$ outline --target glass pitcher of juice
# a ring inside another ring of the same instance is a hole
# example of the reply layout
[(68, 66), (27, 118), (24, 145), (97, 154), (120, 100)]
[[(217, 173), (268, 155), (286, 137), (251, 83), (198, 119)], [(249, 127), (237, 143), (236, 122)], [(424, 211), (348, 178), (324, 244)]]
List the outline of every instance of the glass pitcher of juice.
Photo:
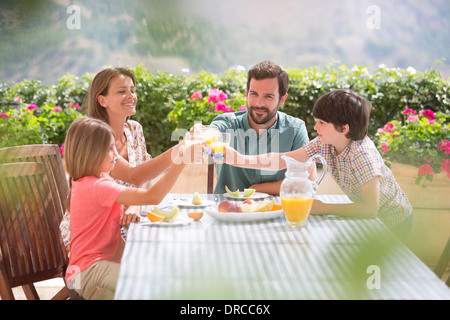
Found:
[[(287, 166), (286, 177), (282, 183), (280, 189), (280, 195), (283, 211), (286, 219), (289, 226), (295, 228), (301, 228), (307, 226), (307, 221), (316, 191), (324, 176), (327, 169), (327, 165), (325, 159), (320, 156), (315, 156), (314, 158), (310, 158), (307, 162), (300, 162), (290, 157), (283, 155), (281, 158), (285, 161)], [(315, 159), (322, 163), (323, 169), (319, 177), (316, 181), (311, 181), (309, 178), (309, 174), (308, 170), (314, 162)]]

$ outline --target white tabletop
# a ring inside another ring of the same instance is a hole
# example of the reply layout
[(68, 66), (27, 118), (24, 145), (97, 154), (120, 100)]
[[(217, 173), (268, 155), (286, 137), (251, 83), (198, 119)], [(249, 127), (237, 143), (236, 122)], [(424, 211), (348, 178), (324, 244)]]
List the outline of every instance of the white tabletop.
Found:
[[(352, 219), (333, 216), (309, 216), (308, 227), (301, 229), (287, 229), (284, 216), (267, 221), (241, 223), (241, 222), (226, 223), (204, 214), (202, 219), (186, 226), (162, 227), (134, 224), (129, 229), (116, 291), (116, 299), (323, 299), (450, 299), (450, 291), (442, 281), (404, 245), (393, 236), (379, 219)], [(333, 202), (348, 202), (346, 196), (321, 196), (322, 200)], [(162, 205), (167, 204), (173, 199), (188, 198), (193, 195), (169, 194)], [(211, 195), (200, 195), (204, 199), (215, 199), (219, 202), (223, 200), (223, 196)], [(189, 209), (179, 212), (182, 217)]]

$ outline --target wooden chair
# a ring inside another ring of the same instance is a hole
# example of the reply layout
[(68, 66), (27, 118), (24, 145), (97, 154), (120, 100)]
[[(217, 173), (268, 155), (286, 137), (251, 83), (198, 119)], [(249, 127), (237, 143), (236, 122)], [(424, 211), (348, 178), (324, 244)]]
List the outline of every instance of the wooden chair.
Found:
[(43, 163), (45, 172), (49, 180), (52, 194), (58, 195), (57, 199), (59, 199), (58, 208), (61, 218), (63, 217), (66, 207), (65, 203), (69, 192), (69, 187), (58, 145), (47, 145), (43, 144), (41, 145), (26, 145), (10, 147), (0, 149), (0, 163), (23, 162), (39, 162)]
[[(44, 164), (39, 162), (21, 162), (17, 163), (0, 164), (0, 295), (2, 299), (14, 299), (12, 288), (22, 286), (27, 299), (40, 299), (34, 286), (35, 282), (51, 279), (64, 276), (69, 262), (59, 229), (60, 213), (57, 207), (58, 200), (52, 192)], [(52, 299), (69, 299), (69, 289), (65, 285)]]
[[(434, 271), (438, 276), (441, 280), (446, 272), (450, 272), (449, 270), (450, 256), (450, 236), (449, 238), (438, 262), (434, 270)], [(450, 275), (447, 275), (447, 280), (443, 279), (450, 288)]]

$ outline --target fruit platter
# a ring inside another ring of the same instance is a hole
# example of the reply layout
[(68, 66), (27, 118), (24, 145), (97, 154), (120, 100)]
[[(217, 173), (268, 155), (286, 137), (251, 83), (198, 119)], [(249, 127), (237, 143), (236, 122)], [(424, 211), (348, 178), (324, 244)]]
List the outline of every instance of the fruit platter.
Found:
[(247, 199), (243, 202), (241, 202), (226, 200), (222, 202), (217, 206), (205, 209), (206, 214), (222, 221), (231, 222), (245, 222), (265, 220), (271, 220), (283, 214), (282, 208), (280, 204), (277, 204), (272, 200), (255, 201), (252, 199)]

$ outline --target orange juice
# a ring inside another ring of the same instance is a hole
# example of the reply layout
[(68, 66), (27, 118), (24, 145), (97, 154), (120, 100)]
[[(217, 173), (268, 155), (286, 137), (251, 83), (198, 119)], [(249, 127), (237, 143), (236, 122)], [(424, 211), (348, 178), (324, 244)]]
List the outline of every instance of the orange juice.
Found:
[(281, 198), (281, 202), (285, 216), (290, 225), (295, 226), (303, 226), (305, 222), (308, 217), (313, 203), (313, 197), (304, 196), (298, 195), (300, 196), (285, 196)]
[(221, 142), (214, 142), (212, 146), (214, 154), (215, 153), (223, 153), (221, 154), (225, 153), (225, 148), (226, 144)]
[(212, 142), (216, 141), (216, 137), (214, 136), (206, 136), (205, 140), (206, 144), (210, 147)]
[(212, 154), (214, 159), (221, 160), (225, 160), (225, 147), (229, 145), (228, 143), (220, 142), (212, 142)]

